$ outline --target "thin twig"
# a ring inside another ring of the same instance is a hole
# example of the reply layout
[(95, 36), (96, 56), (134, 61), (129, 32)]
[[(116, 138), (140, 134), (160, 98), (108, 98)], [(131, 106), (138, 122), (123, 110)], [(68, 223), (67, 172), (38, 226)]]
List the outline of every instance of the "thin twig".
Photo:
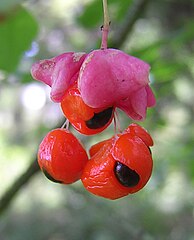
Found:
[(23, 186), (27, 184), (27, 183), (31, 178), (33, 176), (39, 171), (39, 167), (36, 159), (34, 159), (30, 164), (26, 170), (20, 175), (10, 187), (4, 194), (0, 200), (0, 215), (5, 211), (13, 200), (16, 195)]
[(103, 0), (103, 7), (104, 19), (104, 23), (102, 29), (102, 36), (101, 49), (107, 49), (107, 44), (108, 38), (110, 19), (109, 21), (108, 7), (107, 0)]
[[(0, 199), (0, 216), (2, 215), (5, 210), (7, 210), (7, 209), (16, 196), (22, 188), (24, 186), (25, 186), (36, 173), (41, 172), (36, 157), (34, 157), (34, 158), (31, 162), (27, 168), (14, 182), (6, 191)], [(60, 128), (64, 121), (64, 119), (62, 119), (62, 120), (58, 125), (53, 127), (54, 128)]]

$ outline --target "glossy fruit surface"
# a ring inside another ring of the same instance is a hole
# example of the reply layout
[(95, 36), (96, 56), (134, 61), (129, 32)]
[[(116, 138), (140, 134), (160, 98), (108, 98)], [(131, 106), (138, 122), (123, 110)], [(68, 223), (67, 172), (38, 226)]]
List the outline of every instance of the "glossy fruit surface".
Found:
[(138, 184), (129, 189), (129, 192), (132, 193), (136, 192), (143, 188), (149, 179), (151, 175), (152, 169), (152, 157), (150, 153), (149, 148), (145, 144), (140, 138), (136, 136), (132, 137), (131, 136), (130, 134), (123, 134), (123, 135), (119, 137), (117, 141), (116, 141), (113, 149), (112, 150), (112, 154), (115, 160), (125, 165), (138, 174), (140, 178)]
[(112, 138), (110, 139), (104, 140), (93, 145), (91, 147), (89, 150), (90, 157), (92, 157), (94, 155), (103, 147), (107, 149), (108, 147), (109, 149), (111, 145), (112, 147)]
[(111, 123), (113, 118), (114, 109), (113, 107), (103, 108), (92, 108), (85, 104), (82, 99), (79, 91), (77, 87), (77, 84), (75, 84), (66, 91), (64, 95), (63, 99), (61, 102), (61, 107), (64, 114), (76, 130), (83, 134), (88, 135), (90, 135), (98, 133), (103, 131)]
[(137, 136), (142, 139), (143, 142), (149, 147), (149, 146), (153, 146), (153, 140), (149, 133), (148, 133), (146, 129), (139, 125), (134, 123), (131, 124), (127, 127), (129, 128), (126, 128), (124, 132), (129, 133), (134, 136)]
[[(92, 146), (90, 150), (90, 154), (91, 158), (87, 163), (84, 169), (81, 179), (83, 183), (87, 190), (94, 194), (105, 198), (112, 199), (117, 199), (127, 195), (138, 191), (143, 188), (148, 181), (151, 175), (152, 171), (152, 167), (153, 163), (151, 154), (148, 147), (145, 143), (135, 132), (133, 128), (137, 128), (139, 132), (144, 132), (144, 129), (137, 125), (135, 126), (131, 126), (131, 131), (129, 131), (130, 125), (124, 132), (117, 135), (108, 140), (106, 140)], [(150, 135), (146, 132), (149, 136), (145, 137), (143, 133), (146, 140), (151, 139)]]
[(80, 179), (81, 175), (86, 164), (88, 160), (88, 157), (86, 152), (82, 145), (79, 141), (71, 132), (66, 129), (54, 129), (45, 136), (41, 143), (39, 147), (38, 156), (38, 162), (41, 169), (50, 180), (61, 183), (68, 184), (72, 183)]

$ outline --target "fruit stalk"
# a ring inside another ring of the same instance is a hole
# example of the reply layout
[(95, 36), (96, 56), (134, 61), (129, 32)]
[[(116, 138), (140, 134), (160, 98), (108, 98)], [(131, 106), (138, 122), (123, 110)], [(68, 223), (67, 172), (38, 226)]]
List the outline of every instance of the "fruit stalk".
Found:
[(102, 50), (107, 49), (107, 43), (109, 30), (110, 20), (109, 21), (108, 7), (107, 0), (103, 0), (103, 5), (104, 19), (104, 23), (102, 29), (102, 37), (101, 48)]

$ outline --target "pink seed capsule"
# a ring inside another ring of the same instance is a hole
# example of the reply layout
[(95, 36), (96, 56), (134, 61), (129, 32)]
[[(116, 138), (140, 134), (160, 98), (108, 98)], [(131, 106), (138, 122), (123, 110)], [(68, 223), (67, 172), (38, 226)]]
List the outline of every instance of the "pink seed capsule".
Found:
[(41, 60), (33, 64), (31, 71), (32, 77), (37, 80), (43, 82), (51, 87), (51, 99), (55, 102), (61, 102), (62, 99), (65, 91), (66, 90), (77, 80), (80, 68), (87, 54), (81, 52), (77, 53), (73, 52), (67, 52), (69, 53), (64, 53), (60, 55), (50, 59)]
[(79, 75), (78, 82), (79, 89), (84, 102), (91, 107), (104, 107), (112, 105), (120, 108), (126, 112), (128, 116), (136, 120), (141, 120), (145, 118), (147, 107), (152, 107), (155, 103), (155, 98), (149, 86), (149, 71), (150, 67), (148, 64), (141, 60), (116, 49), (107, 49), (105, 50), (95, 50), (88, 54), (82, 64)]

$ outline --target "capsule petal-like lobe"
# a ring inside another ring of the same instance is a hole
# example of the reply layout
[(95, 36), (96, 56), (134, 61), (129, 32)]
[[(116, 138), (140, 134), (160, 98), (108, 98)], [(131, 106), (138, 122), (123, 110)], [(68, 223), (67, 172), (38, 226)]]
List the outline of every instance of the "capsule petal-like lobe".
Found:
[(143, 128), (136, 124), (132, 124), (124, 131), (116, 135), (111, 138), (98, 143), (92, 146), (89, 151), (91, 159), (87, 163), (81, 177), (83, 184), (88, 191), (99, 196), (110, 199), (117, 199), (136, 192), (142, 189), (147, 183), (151, 176), (153, 164), (152, 155), (148, 145), (153, 144), (151, 137)]
[(150, 66), (148, 64), (141, 60), (116, 49), (108, 49), (104, 50), (95, 50), (88, 54), (84, 61), (80, 70), (78, 85), (84, 102), (90, 106), (95, 107), (104, 107), (112, 104), (120, 100), (128, 97), (134, 92), (145, 86), (149, 83), (149, 78), (148, 78)]
[(114, 173), (115, 160), (112, 156), (108, 151), (104, 149), (105, 150), (101, 150), (90, 159), (87, 164), (82, 175), (81, 179), (83, 184), (88, 191), (98, 196), (114, 200), (120, 198), (129, 194), (128, 188), (121, 185), (118, 181)]
[(140, 179), (137, 185), (130, 189), (129, 187), (129, 193), (133, 193), (138, 191), (144, 187), (150, 178), (152, 171), (153, 164), (152, 157), (148, 148), (145, 144), (140, 138), (136, 136), (132, 137), (131, 136), (130, 134), (123, 134), (123, 135), (119, 137), (115, 143), (114, 147), (112, 150), (112, 155), (115, 160), (120, 162), (128, 167), (139, 175)]
[(142, 139), (142, 141), (149, 147), (154, 145), (153, 140), (151, 136), (146, 129), (139, 125), (135, 123), (133, 123), (129, 125), (128, 128), (126, 128), (124, 132), (127, 133), (129, 133), (134, 136), (137, 136)]
[(55, 102), (59, 102), (62, 100), (65, 90), (77, 80), (79, 73), (80, 68), (87, 54), (82, 52), (78, 53), (72, 52), (68, 52), (59, 55), (50, 59), (41, 60), (33, 64), (31, 70), (32, 77), (37, 80), (43, 82), (51, 87), (51, 91), (50, 95), (52, 100)]

